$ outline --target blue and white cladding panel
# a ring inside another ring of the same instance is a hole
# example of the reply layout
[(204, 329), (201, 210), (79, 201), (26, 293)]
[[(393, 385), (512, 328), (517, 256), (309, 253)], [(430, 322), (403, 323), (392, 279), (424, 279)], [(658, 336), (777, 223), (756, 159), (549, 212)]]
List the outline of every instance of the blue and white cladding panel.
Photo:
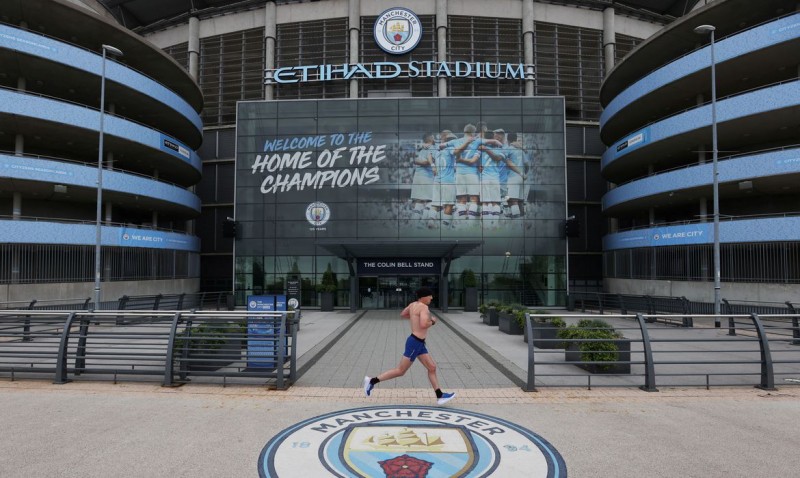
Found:
[[(713, 222), (666, 226), (626, 231), (608, 235), (603, 238), (603, 247), (605, 251), (612, 250), (698, 244), (713, 244)], [(800, 217), (772, 217), (720, 222), (720, 243), (750, 243), (790, 241), (796, 241), (797, 233), (800, 228)]]
[[(87, 245), (94, 245), (96, 241), (96, 224), (76, 224), (40, 221), (12, 220), (0, 220), (0, 242), (7, 243), (32, 244)], [(103, 246), (131, 247), (188, 251), (193, 252), (200, 252), (200, 240), (195, 236), (164, 231), (115, 226), (101, 226), (101, 241)]]
[[(647, 95), (677, 80), (695, 73), (709, 66), (710, 62), (710, 45), (688, 54), (649, 74), (634, 83), (623, 91), (608, 104), (601, 115), (601, 127), (613, 117), (626, 107)], [(715, 43), (715, 63), (720, 64), (734, 58), (741, 56), (775, 45), (795, 40), (800, 38), (800, 12), (726, 38)]]
[[(68, 125), (98, 132), (100, 111), (52, 99), (9, 90), (0, 90), (0, 114), (11, 114)], [(158, 131), (134, 122), (110, 115), (105, 115), (104, 124), (104, 134), (114, 136), (124, 140), (135, 142), (178, 158), (187, 163), (199, 172), (201, 171), (201, 162), (199, 156), (187, 146), (176, 139), (169, 137)], [(166, 146), (165, 139), (167, 139), (179, 149), (177, 150)]]
[[(0, 48), (12, 50), (42, 58), (90, 73), (99, 77), (102, 71), (102, 55), (24, 30), (0, 24)], [(122, 64), (109, 60), (106, 64), (106, 79), (125, 86), (151, 97), (184, 116), (197, 129), (198, 133), (202, 133), (202, 122), (199, 114), (182, 98), (174, 92), (146, 76)]]
[[(659, 194), (710, 185), (713, 180), (713, 163), (701, 164), (644, 178), (621, 185), (607, 192), (602, 199), (603, 210), (623, 203)], [(720, 183), (735, 182), (752, 179), (790, 174), (800, 174), (800, 147), (722, 160), (718, 164), (718, 177)]]
[[(96, 189), (97, 167), (40, 159), (0, 154), (0, 177), (52, 183)], [(199, 212), (201, 207), (201, 202), (198, 196), (180, 187), (172, 185), (153, 179), (112, 170), (103, 170), (103, 190), (124, 193), (152, 198), (175, 204), (181, 205)]]

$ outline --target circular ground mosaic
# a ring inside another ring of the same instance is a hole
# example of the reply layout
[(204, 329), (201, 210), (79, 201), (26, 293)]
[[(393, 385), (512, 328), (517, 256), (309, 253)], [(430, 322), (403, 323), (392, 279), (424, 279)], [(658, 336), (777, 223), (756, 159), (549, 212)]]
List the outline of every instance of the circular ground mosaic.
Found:
[(540, 436), (518, 425), (491, 416), (456, 409), (412, 406), (379, 406), (339, 411), (315, 417), (289, 427), (270, 440), (260, 454), (258, 466), (260, 477), (339, 477), (400, 478), (486, 477), (490, 476), (558, 478), (567, 477), (566, 463), (556, 449)]

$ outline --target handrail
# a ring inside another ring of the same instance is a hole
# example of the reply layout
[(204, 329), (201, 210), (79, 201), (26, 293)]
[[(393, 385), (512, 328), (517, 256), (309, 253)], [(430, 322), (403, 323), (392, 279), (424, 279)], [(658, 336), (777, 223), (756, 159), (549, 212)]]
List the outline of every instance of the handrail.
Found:
[[(292, 312), (240, 311), (126, 311), (122, 310), (84, 311), (36, 311), (19, 309), (2, 311), (0, 315), (0, 375), (9, 372), (18, 377), (27, 373), (52, 374), (54, 383), (63, 384), (87, 375), (113, 378), (115, 384), (120, 375), (159, 377), (164, 386), (175, 385), (175, 360), (179, 361), (181, 381), (187, 378), (216, 381), (273, 379), (277, 388), (282, 389), (296, 380), (297, 340), (297, 321)], [(266, 321), (267, 327), (253, 332), (245, 325), (251, 320)], [(20, 341), (27, 316), (30, 320), (30, 342)], [(256, 351), (248, 352), (249, 342), (255, 342)], [(77, 333), (77, 344), (71, 347), (70, 342)], [(254, 368), (248, 368), (252, 360), (258, 362)]]
[[(584, 319), (601, 319), (621, 336), (595, 334), (591, 331), (606, 330), (604, 325), (590, 325), (582, 329), (585, 333), (547, 338), (546, 331), (558, 326), (534, 324), (534, 318), (545, 319), (554, 315), (526, 313), (526, 328), (528, 335), (527, 380), (523, 387), (524, 391), (535, 391), (542, 386), (567, 386), (570, 378), (589, 385), (637, 387), (646, 392), (658, 391), (655, 381), (660, 380), (662, 386), (700, 386), (704, 377), (706, 389), (711, 386), (711, 380), (730, 380), (735, 377), (734, 383), (719, 383), (726, 386), (748, 385), (767, 390), (775, 390), (776, 375), (795, 377), (800, 373), (800, 350), (793, 346), (791, 337), (777, 332), (789, 330), (790, 319), (797, 314), (738, 314), (734, 318), (740, 321), (749, 319), (751, 326), (742, 328), (742, 335), (730, 337), (712, 324), (718, 317), (712, 314), (696, 314), (689, 317), (695, 327), (671, 328), (660, 322), (666, 320), (677, 322), (686, 318), (683, 314), (590, 315), (584, 314), (558, 315), (561, 319), (573, 325)], [(575, 365), (589, 372), (577, 373), (563, 367)], [(562, 357), (554, 360), (540, 359), (549, 355)], [(759, 366), (758, 374), (751, 371), (754, 364)], [(676, 383), (676, 379), (689, 381)], [(610, 348), (603, 344), (615, 344)]]
[[(57, 218), (53, 218), (34, 216), (20, 216), (0, 215), (0, 220), (18, 220), (32, 222), (52, 222), (68, 224), (96, 224), (96, 220), (88, 220)], [(132, 228), (144, 230), (168, 232), (187, 235), (186, 231), (175, 229), (156, 227), (147, 227), (140, 225), (129, 223), (110, 222), (102, 221), (102, 226)]]
[[(139, 74), (162, 87), (181, 99), (194, 111), (194, 109), (189, 102), (184, 99), (181, 94), (177, 92), (168, 86), (145, 73), (133, 67), (126, 63), (107, 58), (107, 61), (112, 61), (127, 69)], [(56, 42), (63, 43), (75, 48), (83, 50), (88, 53), (101, 57), (101, 54), (96, 51), (68, 41), (63, 38), (54, 37), (38, 30), (32, 32), (36, 35), (44, 37)], [(1, 21), (0, 24), (16, 29), (20, 26)], [(154, 100), (158, 101), (155, 97)]]
[[(615, 183), (615, 187), (621, 187), (636, 181), (640, 181), (644, 179), (654, 177), (672, 172), (710, 164), (710, 162), (702, 163), (694, 162), (670, 168), (662, 169), (619, 183)], [(730, 155), (719, 157), (718, 161), (722, 162), (723, 161), (750, 156), (755, 156), (774, 152), (783, 151), (800, 148), (800, 144), (794, 144), (785, 146), (765, 149), (738, 153)]]
[[(608, 235), (625, 232), (647, 229), (651, 229), (657, 227), (665, 227), (704, 223), (709, 223), (708, 217), (705, 219), (698, 219), (677, 221), (651, 224), (639, 226), (634, 226), (629, 228), (619, 229), (614, 233), (609, 233)], [(800, 216), (800, 211), (796, 212), (791, 212), (749, 215), (720, 215), (720, 221), (734, 221), (752, 219), (781, 218), (781, 217), (786, 218)]]
[[(56, 156), (50, 156), (26, 153), (18, 154), (14, 151), (4, 150), (0, 149), (0, 155), (5, 155), (23, 158), (33, 158), (73, 164), (81, 166), (85, 166), (96, 169), (96, 158), (93, 162), (88, 162)], [(102, 169), (105, 172), (118, 172), (139, 177), (161, 183), (188, 191), (187, 187), (168, 181), (145, 174), (121, 168), (109, 168), (107, 167)]]
[[(619, 135), (619, 139), (615, 140), (611, 146), (615, 146), (618, 141), (627, 137), (636, 132), (644, 129), (655, 124), (663, 122), (682, 114), (712, 104), (711, 100), (694, 105), (659, 118), (643, 125), (639, 125), (632, 130)], [(741, 90), (731, 94), (716, 99), (717, 104), (721, 101), (741, 96), (750, 93), (763, 90), (780, 85), (797, 82), (798, 78), (789, 79), (758, 86), (745, 90)], [(615, 162), (618, 158), (612, 158), (608, 164)], [(705, 125), (700, 126), (704, 127)]]
[[(80, 107), (90, 110), (95, 111), (99, 113), (99, 108), (95, 108), (91, 106), (73, 101), (60, 97), (56, 97), (27, 90), (20, 90), (12, 87), (0, 86), (0, 90), (3, 90), (30, 96), (34, 96)], [(183, 140), (178, 140), (174, 135), (163, 131), (154, 126), (114, 113), (105, 112), (105, 114), (135, 124), (144, 128), (161, 134), (169, 138), (172, 138), (183, 144)], [(195, 169), (190, 158), (184, 162)], [(127, 141), (131, 141), (126, 137), (121, 137)], [(104, 134), (110, 134), (107, 129)], [(192, 148), (192, 152), (196, 153)]]
[(754, 324), (755, 325), (758, 336), (760, 348), (761, 364), (761, 383), (755, 387), (767, 390), (775, 390), (774, 379), (774, 371), (770, 348), (763, 325), (757, 314), (751, 314), (750, 317)]

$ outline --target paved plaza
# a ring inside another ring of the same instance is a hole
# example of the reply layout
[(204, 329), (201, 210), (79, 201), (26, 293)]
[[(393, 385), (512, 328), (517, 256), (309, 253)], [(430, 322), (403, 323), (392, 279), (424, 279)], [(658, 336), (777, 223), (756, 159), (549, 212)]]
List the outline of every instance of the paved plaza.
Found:
[[(405, 377), (379, 385), (371, 398), (364, 397), (360, 386), (364, 375), (374, 375), (397, 364), (409, 325), (398, 317), (398, 311), (306, 313), (298, 337), (299, 368), (303, 373), (296, 384), (284, 392), (261, 387), (190, 384), (168, 389), (153, 383), (78, 381), (62, 385), (36, 380), (0, 380), (0, 448), (0, 477), (173, 477), (258, 477), (258, 458), (267, 443), (283, 430), (310, 418), (342, 410), (387, 405), (437, 407), (423, 367), (415, 363)], [(461, 325), (461, 335), (445, 324), (436, 325), (429, 334), (428, 346), (438, 363), (443, 388), (457, 392), (457, 399), (441, 408), (486, 415), (524, 427), (550, 443), (562, 456), (570, 477), (748, 477), (797, 476), (800, 466), (796, 452), (797, 425), (800, 421), (800, 387), (783, 385), (773, 392), (748, 387), (664, 388), (653, 394), (634, 388), (542, 388), (536, 393), (525, 393), (515, 384), (514, 373), (523, 373), (519, 363), (524, 344), (520, 338), (501, 337), (493, 327), (469, 327), (479, 316), (461, 312), (444, 315), (444, 320)], [(461, 337), (465, 331), (489, 351), (480, 353)], [(297, 476), (308, 476), (299, 462)]]

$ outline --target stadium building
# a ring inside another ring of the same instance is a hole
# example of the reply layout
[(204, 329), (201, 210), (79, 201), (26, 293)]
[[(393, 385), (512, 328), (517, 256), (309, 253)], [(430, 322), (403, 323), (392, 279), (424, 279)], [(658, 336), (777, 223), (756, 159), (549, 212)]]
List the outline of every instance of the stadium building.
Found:
[[(201, 161), (195, 150), (200, 146), (203, 133), (200, 113), (203, 103), (202, 92), (186, 71), (164, 52), (119, 24), (99, 2), (55, 0), (9, 0), (0, 2), (0, 212), (0, 301), (11, 302), (59, 298), (70, 299), (93, 297), (97, 244), (101, 245), (101, 300), (114, 301), (124, 294), (180, 293), (199, 289), (199, 243), (191, 224), (201, 211), (201, 201), (191, 189), (201, 178)], [(102, 171), (98, 171), (100, 143), (102, 147)], [(102, 194), (102, 207), (98, 207), (98, 189)]]
[[(105, 231), (124, 226), (153, 231), (146, 244), (103, 242), (104, 290), (130, 278), (137, 287), (156, 286), (165, 278), (170, 291), (234, 290), (241, 305), (246, 295), (299, 289), (304, 306), (318, 306), (324, 276), (333, 279), (337, 306), (350, 308), (397, 307), (421, 284), (438, 289), (437, 306), (465, 306), (465, 282), (473, 272), (480, 297), (537, 306), (563, 305), (569, 292), (587, 290), (674, 295), (709, 301), (712, 291), (708, 243), (651, 243), (655, 235), (675, 241), (693, 234), (666, 223), (693, 221), (705, 228), (710, 220), (710, 180), (703, 180), (710, 148), (708, 37), (692, 33), (701, 22), (717, 26), (720, 172), (730, 155), (790, 146), (798, 131), (791, 99), (796, 2), (771, 0), (753, 5), (733, 0), (431, 1), (102, 0), (98, 2), (5, 2), (1, 25), (41, 37), (81, 43), (101, 60), (103, 43), (125, 52), (107, 62), (106, 180), (127, 170), (173, 186), (175, 196), (137, 185), (135, 195), (104, 188)], [(78, 209), (55, 195), (79, 189), (50, 179), (35, 162), (27, 182), (9, 179), (16, 189), (2, 189), (10, 220), (33, 223), (49, 217), (41, 232), (9, 244), (2, 278), (9, 288), (24, 287), (32, 271), (49, 282), (90, 290), (93, 267), (93, 237), (71, 246), (54, 243), (65, 218), (92, 229), (95, 186), (87, 184)], [(793, 210), (790, 171), (776, 171), (763, 178), (721, 180), (722, 216), (786, 214)], [(29, 120), (1, 105), (5, 150), (34, 162), (43, 155), (82, 160), (87, 170), (97, 163), (97, 126), (80, 148), (57, 148), (58, 141), (42, 141), (48, 148), (29, 149), (37, 135), (29, 126), (51, 124), (54, 119)], [(722, 228), (723, 264), (741, 265), (745, 251), (760, 249), (749, 261), (754, 266), (768, 257), (789, 272), (798, 234), (782, 226), (785, 236), (762, 243)], [(773, 23), (775, 44), (753, 44), (741, 52), (724, 51), (728, 37)], [(735, 281), (758, 282), (779, 292), (794, 280), (773, 270), (769, 280), (723, 265), (723, 290)], [(52, 73), (47, 69), (29, 70), (37, 74), (7, 73), (3, 80), (9, 94), (32, 96), (31, 85)], [(81, 16), (57, 26), (21, 18), (37, 11), (36, 5), (51, 5)], [(56, 263), (15, 259), (22, 251), (38, 259), (40, 250), (76, 254), (69, 274), (58, 274)], [(762, 110), (725, 118), (727, 97), (757, 88), (765, 91), (742, 101)], [(144, 147), (134, 127), (111, 131), (119, 117), (158, 131), (160, 143)], [(5, 51), (59, 74), (60, 84), (71, 78), (55, 60), (50, 65), (8, 46), (13, 34), (0, 38)], [(45, 215), (33, 209), (21, 186), (52, 189)], [(119, 65), (139, 71), (171, 94), (113, 75)], [(87, 106), (99, 106), (97, 69), (80, 82)], [(731, 77), (760, 61), (770, 68), (737, 82)], [(43, 94), (71, 102), (69, 90), (53, 86)], [(696, 183), (684, 185), (671, 169), (683, 166)], [(68, 131), (81, 128), (69, 116), (57, 115)], [(452, 189), (446, 176), (448, 160), (456, 163)], [(699, 273), (668, 270), (679, 262)], [(763, 132), (741, 130), (748, 120)], [(120, 229), (112, 237), (132, 237)]]
[[(649, 2), (419, 1), (195, 2), (189, 11), (183, 2), (162, 2), (156, 10), (143, 1), (104, 1), (119, 21), (173, 56), (196, 78), (204, 94), (203, 178), (197, 190), (204, 203), (197, 230), (201, 240), (202, 288), (235, 288), (238, 304), (250, 293), (283, 291), (291, 278), (301, 282), (303, 305), (319, 305), (316, 288), (329, 268), (337, 285), (337, 306), (355, 308), (397, 306), (420, 284), (438, 288), (441, 305), (464, 306), (464, 271), (473, 271), (483, 300), (495, 299), (538, 305), (564, 305), (568, 289), (599, 289), (602, 282), (602, 237), (606, 229), (599, 202), (607, 187), (600, 175), (600, 159), (604, 149), (599, 137), (599, 88), (606, 71), (636, 45), (691, 8), (695, 2), (665, 2), (657, 9), (642, 8)], [(501, 149), (520, 149), (526, 162), (521, 198), (510, 198), (505, 183), (498, 201), (481, 201), (480, 194), (467, 194), (465, 200), (434, 207), (432, 199), (412, 197), (418, 160), (430, 146), (437, 155), (451, 132), (458, 142), (473, 133), (480, 142), (484, 125), (488, 132), (503, 130)], [(574, 215), (581, 236), (565, 239), (564, 222)], [(236, 217), (236, 240), (224, 237), (223, 226), (228, 217)]]
[[(769, 1), (717, 0), (682, 17), (642, 43), (608, 73), (601, 90), (601, 137), (609, 147), (602, 157), (602, 175), (616, 186), (603, 197), (603, 213), (614, 219), (612, 232), (604, 238), (604, 284), (609, 292), (674, 296), (711, 302), (714, 282), (714, 127), (717, 135), (718, 235), (721, 296), (741, 301), (786, 302), (800, 293), (800, 133), (800, 54), (800, 4), (795, 1)], [(712, 57), (711, 29), (715, 33)]]

